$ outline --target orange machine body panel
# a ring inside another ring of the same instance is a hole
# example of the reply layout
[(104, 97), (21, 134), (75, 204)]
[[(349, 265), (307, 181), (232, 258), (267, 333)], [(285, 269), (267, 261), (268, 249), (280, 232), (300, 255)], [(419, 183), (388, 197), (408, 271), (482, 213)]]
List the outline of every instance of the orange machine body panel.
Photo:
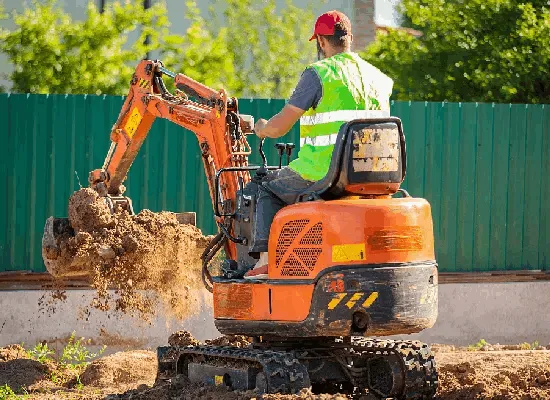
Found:
[(258, 321), (302, 321), (307, 317), (310, 310), (316, 279), (330, 268), (357, 266), (367, 268), (372, 265), (424, 262), (434, 260), (433, 229), (430, 205), (426, 200), (414, 198), (386, 198), (382, 199), (348, 199), (299, 203), (284, 208), (276, 214), (270, 231), (268, 279), (260, 282), (234, 281), (219, 281), (214, 283), (214, 315), (216, 319), (228, 319)]
[(390, 199), (372, 199), (321, 201), (301, 203), (286, 207), (277, 213), (272, 226), (269, 242), (269, 279), (313, 279), (326, 269), (338, 265), (419, 262), (435, 259), (431, 209), (427, 200), (415, 198), (392, 198)]
[(261, 283), (231, 283), (214, 283), (214, 312), (215, 318), (243, 320), (286, 321), (303, 321), (309, 313), (314, 284), (288, 285)]

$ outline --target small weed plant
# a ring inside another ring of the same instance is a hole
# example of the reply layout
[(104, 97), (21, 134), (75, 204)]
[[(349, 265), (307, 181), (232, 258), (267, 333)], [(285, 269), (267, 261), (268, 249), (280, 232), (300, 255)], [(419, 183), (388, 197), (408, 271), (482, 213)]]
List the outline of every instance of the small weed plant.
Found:
[[(47, 343), (42, 343), (38, 344), (33, 348), (27, 351), (29, 357), (43, 364), (50, 361), (56, 361), (60, 368), (52, 371), (50, 374), (50, 379), (54, 384), (59, 385), (66, 383), (69, 378), (65, 372), (70, 372), (68, 375), (75, 377), (76, 383), (75, 387), (80, 391), (83, 387), (80, 376), (86, 367), (94, 359), (101, 355), (105, 350), (107, 346), (103, 346), (98, 352), (92, 352), (87, 348), (91, 343), (90, 339), (86, 340), (83, 338), (77, 338), (74, 330), (63, 348), (60, 355), (56, 355), (53, 349), (49, 348)], [(0, 400), (4, 400), (5, 396), (3, 398), (0, 386)]]
[(29, 397), (26, 395), (18, 395), (13, 391), (9, 385), (5, 384), (1, 386), (0, 387), (0, 400), (25, 400)]
[(468, 350), (473, 351), (477, 351), (484, 347), (482, 346), (488, 345), (488, 341), (487, 343), (484, 339), (481, 339), (476, 343), (468, 346)]
[(53, 350), (49, 348), (47, 343), (39, 343), (33, 348), (27, 351), (29, 357), (41, 363), (45, 363), (47, 361), (51, 361), (54, 354)]
[(15, 397), (16, 395), (10, 387), (6, 384), (0, 386), (0, 400), (10, 399), (10, 395), (11, 396)]
[(538, 341), (534, 341), (534, 342), (530, 344), (531, 343), (525, 342), (520, 344), (519, 346), (521, 350), (534, 350), (538, 348), (539, 347), (539, 343)]
[(73, 331), (67, 343), (63, 349), (59, 362), (62, 367), (70, 369), (83, 369), (94, 359), (101, 355), (105, 350), (107, 346), (104, 346), (96, 353), (90, 351), (86, 346), (90, 344), (91, 341), (83, 338), (75, 339), (75, 332)]

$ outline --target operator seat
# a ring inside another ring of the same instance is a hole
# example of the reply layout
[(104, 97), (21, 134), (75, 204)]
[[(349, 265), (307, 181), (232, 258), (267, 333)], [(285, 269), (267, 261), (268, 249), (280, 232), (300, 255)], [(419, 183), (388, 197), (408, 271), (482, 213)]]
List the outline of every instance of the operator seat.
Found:
[(399, 191), (406, 174), (406, 155), (405, 140), (401, 120), (395, 117), (374, 119), (358, 119), (345, 123), (340, 127), (327, 174), (298, 196), (297, 202), (320, 200), (330, 200), (345, 196), (362, 195), (391, 195)]

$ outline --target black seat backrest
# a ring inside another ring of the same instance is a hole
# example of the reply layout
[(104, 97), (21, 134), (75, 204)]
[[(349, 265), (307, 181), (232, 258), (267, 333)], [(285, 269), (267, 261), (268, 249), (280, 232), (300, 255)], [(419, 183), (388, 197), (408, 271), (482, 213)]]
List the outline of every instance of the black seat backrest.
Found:
[(405, 140), (401, 120), (395, 117), (354, 120), (344, 124), (340, 128), (334, 148), (329, 169), (325, 177), (316, 182), (298, 197), (298, 201), (309, 201), (319, 199), (333, 199), (348, 195), (386, 195), (396, 193), (405, 177), (406, 169), (406, 155)]

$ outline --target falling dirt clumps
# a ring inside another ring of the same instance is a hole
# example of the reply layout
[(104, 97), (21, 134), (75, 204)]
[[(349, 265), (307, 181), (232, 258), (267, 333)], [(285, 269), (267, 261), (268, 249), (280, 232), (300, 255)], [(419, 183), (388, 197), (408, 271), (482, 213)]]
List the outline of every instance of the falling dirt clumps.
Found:
[(93, 232), (103, 228), (113, 228), (115, 225), (115, 220), (106, 202), (99, 196), (97, 192), (90, 188), (84, 188), (74, 193), (69, 199), (68, 216), (71, 227), (77, 232)]
[(111, 310), (126, 312), (147, 319), (158, 309), (157, 303), (160, 298), (169, 315), (182, 319), (198, 310), (200, 299), (195, 292), (202, 287), (200, 254), (210, 240), (203, 235), (199, 229), (191, 225), (180, 224), (176, 214), (169, 212), (154, 213), (146, 209), (135, 215), (129, 215), (125, 210), (116, 209), (112, 215), (108, 204), (93, 189), (85, 188), (74, 193), (69, 200), (69, 220), (75, 234), (58, 236), (57, 243), (60, 253), (53, 264), (47, 268), (52, 275), (60, 277), (73, 275), (76, 269), (86, 275), (97, 292), (91, 306), (104, 311)]

